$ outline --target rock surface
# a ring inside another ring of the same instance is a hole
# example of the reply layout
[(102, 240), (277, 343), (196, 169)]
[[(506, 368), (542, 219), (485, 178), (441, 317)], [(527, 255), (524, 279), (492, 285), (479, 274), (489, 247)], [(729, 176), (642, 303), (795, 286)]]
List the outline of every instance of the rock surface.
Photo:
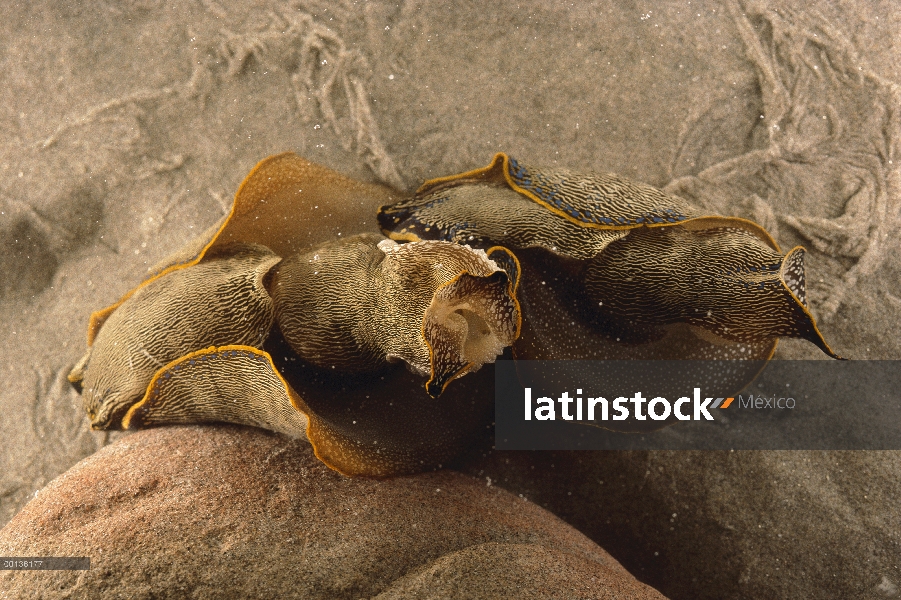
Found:
[(120, 598), (184, 597), (201, 598), (361, 598), (383, 593), (384, 597), (442, 597), (663, 598), (658, 592), (634, 579), (611, 556), (580, 533), (536, 505), (476, 479), (449, 471), (385, 480), (343, 477), (318, 462), (307, 443), (244, 427), (195, 427), (158, 428), (140, 432), (100, 450), (45, 487), (0, 533), (0, 556), (90, 556), (90, 571), (0, 571), (0, 598)]
[(611, 452), (497, 452), (471, 471), (550, 510), (602, 545), (636, 576), (673, 598), (898, 598), (901, 594), (901, 482), (896, 475), (901, 469), (898, 451), (753, 451)]

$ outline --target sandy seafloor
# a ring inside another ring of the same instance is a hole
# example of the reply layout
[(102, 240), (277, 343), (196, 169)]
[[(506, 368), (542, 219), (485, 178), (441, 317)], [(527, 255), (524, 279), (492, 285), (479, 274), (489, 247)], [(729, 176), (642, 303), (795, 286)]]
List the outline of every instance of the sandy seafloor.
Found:
[[(133, 1), (3, 3), (0, 7), (0, 483), (0, 525), (6, 523), (46, 483), (121, 434), (93, 432), (64, 376), (84, 351), (87, 317), (138, 283), (148, 268), (222, 217), (240, 180), (259, 159), (289, 149), (350, 176), (412, 190), (425, 179), (483, 166), (498, 150), (529, 163), (614, 172), (686, 195), (718, 212), (754, 218), (768, 227), (784, 248), (805, 244), (812, 310), (836, 351), (851, 358), (901, 359), (901, 248), (899, 241), (901, 98), (901, 5), (890, 1), (768, 2), (466, 2), (449, 9), (443, 2)], [(772, 453), (742, 454), (645, 453), (495, 456), (471, 471), (541, 503), (597, 541), (639, 578), (673, 597), (891, 597), (901, 595), (900, 453)], [(686, 528), (651, 525), (647, 505), (665, 506), (668, 492), (680, 488), (707, 500)], [(729, 505), (738, 497), (767, 518), (727, 524), (706, 513)], [(780, 358), (817, 358), (820, 352), (805, 342), (782, 343)], [(817, 482), (824, 469), (855, 474), (844, 486)], [(778, 527), (794, 533), (790, 547), (775, 542)], [(633, 483), (605, 487), (599, 472)]]

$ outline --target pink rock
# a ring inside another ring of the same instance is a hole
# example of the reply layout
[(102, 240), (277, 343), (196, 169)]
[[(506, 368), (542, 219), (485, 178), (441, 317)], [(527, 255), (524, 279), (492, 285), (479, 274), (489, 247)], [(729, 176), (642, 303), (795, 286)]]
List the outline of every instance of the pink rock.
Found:
[(385, 597), (462, 597), (663, 598), (657, 591), (637, 581), (603, 549), (544, 509), (479, 480), (451, 471), (384, 480), (344, 477), (323, 466), (306, 443), (250, 428), (194, 426), (152, 429), (135, 433), (87, 458), (44, 488), (0, 533), (0, 556), (90, 556), (90, 571), (0, 571), (0, 598), (45, 597), (137, 598), (160, 597), (245, 597), (360, 598), (384, 593)]

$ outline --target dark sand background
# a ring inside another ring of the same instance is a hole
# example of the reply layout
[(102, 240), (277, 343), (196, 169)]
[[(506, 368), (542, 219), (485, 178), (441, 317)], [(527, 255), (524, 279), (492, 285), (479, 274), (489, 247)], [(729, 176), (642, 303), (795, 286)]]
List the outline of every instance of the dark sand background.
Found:
[[(901, 359), (901, 251), (898, 240), (901, 171), (898, 154), (901, 68), (901, 5), (891, 1), (773, 2), (580, 2), (460, 3), (451, 9), (438, 2), (197, 1), (173, 3), (139, 0), (128, 2), (33, 2), (0, 6), (0, 450), (0, 526), (53, 478), (121, 435), (92, 432), (64, 376), (84, 351), (87, 316), (134, 286), (152, 265), (222, 217), (239, 182), (259, 159), (287, 149), (353, 177), (413, 190), (425, 179), (482, 166), (500, 149), (529, 163), (611, 171), (675, 191), (724, 213), (752, 217), (769, 227), (785, 249), (800, 242), (809, 248), (808, 273), (813, 310), (829, 343), (850, 358)], [(901, 453), (652, 453), (495, 454), (465, 470), (544, 505), (602, 545), (637, 577), (673, 597), (897, 597), (901, 583)], [(804, 342), (780, 345), (782, 358), (817, 358), (819, 351)]]

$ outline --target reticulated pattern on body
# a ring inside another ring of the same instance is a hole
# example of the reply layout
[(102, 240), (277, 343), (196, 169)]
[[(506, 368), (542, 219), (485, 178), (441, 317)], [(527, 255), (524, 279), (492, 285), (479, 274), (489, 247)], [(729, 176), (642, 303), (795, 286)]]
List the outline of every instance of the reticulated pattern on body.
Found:
[[(323, 462), (345, 474), (383, 476), (437, 468), (489, 440), (494, 376), (488, 366), (502, 355), (519, 360), (524, 382), (531, 376), (527, 360), (694, 359), (685, 376), (739, 391), (771, 356), (779, 336), (804, 337), (834, 357), (808, 311), (802, 248), (782, 254), (768, 233), (752, 221), (703, 213), (681, 198), (617, 176), (530, 167), (501, 153), (485, 168), (428, 182), (409, 198), (385, 187), (356, 182), (289, 153), (262, 160), (240, 186), (227, 217), (152, 269), (149, 277), (115, 304), (91, 315), (88, 353), (70, 373), (96, 429), (125, 428), (193, 422), (232, 422), (308, 438)], [(619, 429), (636, 432), (648, 426), (624, 421)], [(564, 368), (552, 378), (582, 376)]]

